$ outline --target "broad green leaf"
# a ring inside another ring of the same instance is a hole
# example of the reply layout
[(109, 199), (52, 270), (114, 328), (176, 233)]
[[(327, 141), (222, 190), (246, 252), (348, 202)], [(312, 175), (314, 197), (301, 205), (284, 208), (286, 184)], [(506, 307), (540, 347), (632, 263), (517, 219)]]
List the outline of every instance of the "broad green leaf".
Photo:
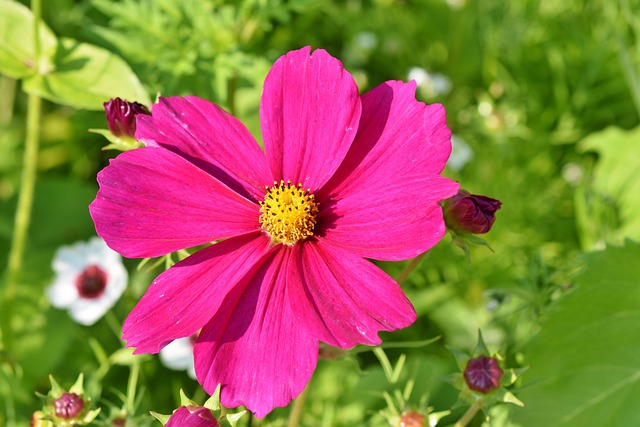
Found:
[[(35, 60), (33, 30), (34, 19), (30, 10), (22, 4), (8, 0), (0, 0), (0, 73), (16, 79), (25, 77), (35, 73)], [(44, 22), (40, 22), (39, 30), (41, 51), (40, 66), (43, 72), (52, 69), (53, 59), (56, 50), (57, 40), (53, 32), (48, 28)]]
[(640, 157), (640, 127), (628, 131), (619, 128), (611, 127), (603, 131), (592, 134), (579, 143), (578, 147), (582, 152), (593, 151), (599, 155), (590, 181), (577, 194), (576, 207), (579, 228), (588, 248), (607, 242), (623, 243), (624, 238), (640, 239), (640, 197), (640, 169), (637, 164)]
[(518, 396), (527, 406), (513, 411), (514, 420), (523, 426), (568, 427), (624, 427), (640, 425), (640, 413), (637, 406), (640, 389), (640, 271), (637, 264), (640, 259), (640, 244), (627, 241), (624, 247), (610, 247), (604, 251), (585, 255), (586, 270), (576, 280), (576, 289), (555, 305), (554, 310), (542, 323), (540, 332), (523, 350), (529, 370), (522, 378), (525, 382)]
[(145, 104), (150, 104), (147, 93), (136, 76), (128, 65), (118, 56), (102, 48), (70, 39), (62, 39), (55, 60), (55, 70), (51, 73), (41, 76), (32, 76), (24, 80), (24, 90), (54, 102), (68, 105), (78, 108), (97, 110), (103, 109), (103, 103), (111, 98), (118, 97), (131, 101), (135, 101)]

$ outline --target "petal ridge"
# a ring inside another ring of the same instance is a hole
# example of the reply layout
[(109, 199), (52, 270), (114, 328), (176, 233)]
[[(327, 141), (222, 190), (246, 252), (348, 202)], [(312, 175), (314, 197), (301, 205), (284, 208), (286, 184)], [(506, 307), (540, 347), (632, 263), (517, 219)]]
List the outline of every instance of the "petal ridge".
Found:
[(269, 252), (270, 241), (263, 233), (254, 232), (217, 243), (199, 251), (179, 262), (158, 276), (126, 319), (123, 326), (123, 339), (127, 341), (127, 347), (136, 347), (135, 354), (144, 353), (156, 353), (172, 340), (193, 335), (209, 321), (219, 309), (224, 299), (247, 274), (251, 274)]
[(137, 124), (136, 137), (148, 146), (161, 146), (174, 152), (200, 167), (240, 194), (255, 201), (260, 200), (264, 193), (264, 185), (271, 181), (264, 154), (251, 134), (239, 120), (218, 106), (206, 100), (193, 96), (161, 98), (152, 110), (152, 116), (137, 116)]
[(379, 331), (391, 331), (408, 326), (414, 322), (416, 317), (415, 311), (397, 283), (374, 264), (322, 239), (317, 240), (294, 246), (290, 269), (296, 273), (289, 276), (298, 278), (296, 285), (290, 288), (291, 305), (311, 334), (320, 340), (334, 346), (346, 348), (359, 344), (378, 345), (381, 341), (378, 335)]
[(355, 82), (339, 61), (320, 48), (312, 53), (309, 46), (299, 50), (289, 52), (276, 61), (266, 78), (260, 108), (261, 126), (267, 158), (274, 181), (289, 180), (295, 184), (299, 183), (313, 191), (319, 188), (328, 181), (344, 158), (355, 136), (361, 111), (360, 100)]
[(312, 374), (317, 361), (318, 342), (300, 326), (289, 304), (287, 273), (282, 266), (286, 264), (290, 250), (279, 245), (260, 267), (257, 273), (247, 278), (244, 284), (235, 288), (226, 298), (219, 311), (203, 329), (196, 343), (195, 352), (196, 375), (205, 390), (212, 393), (221, 382), (221, 401), (224, 406), (232, 407), (243, 405), (262, 418), (275, 407), (285, 406), (304, 389)]
[(98, 174), (99, 190), (89, 209), (98, 234), (116, 251), (127, 257), (152, 257), (164, 255), (173, 251), (211, 242), (215, 240), (258, 230), (259, 206), (236, 193), (207, 173), (171, 151), (162, 148), (146, 147), (123, 153), (111, 160), (109, 165)]

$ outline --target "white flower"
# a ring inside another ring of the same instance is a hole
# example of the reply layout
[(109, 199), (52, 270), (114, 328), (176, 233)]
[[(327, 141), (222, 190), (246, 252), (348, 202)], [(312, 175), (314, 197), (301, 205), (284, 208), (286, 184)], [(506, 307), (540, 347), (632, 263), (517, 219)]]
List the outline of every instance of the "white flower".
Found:
[(123, 265), (120, 255), (109, 248), (101, 238), (95, 237), (86, 242), (78, 242), (69, 246), (62, 246), (57, 250), (52, 263), (52, 267), (55, 273), (54, 281), (45, 293), (55, 308), (69, 309), (70, 315), (76, 322), (85, 325), (92, 325), (104, 315), (118, 300), (126, 288), (128, 277), (127, 271)]
[(159, 354), (160, 359), (164, 366), (173, 370), (187, 370), (188, 374), (191, 378), (195, 379), (194, 363), (193, 348), (194, 348), (195, 336), (176, 339), (162, 349)]

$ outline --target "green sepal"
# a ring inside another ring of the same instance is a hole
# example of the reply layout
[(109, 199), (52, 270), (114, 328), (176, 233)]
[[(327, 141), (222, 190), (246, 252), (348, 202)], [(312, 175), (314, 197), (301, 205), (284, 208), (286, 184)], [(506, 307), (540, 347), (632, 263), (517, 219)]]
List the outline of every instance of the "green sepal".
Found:
[(230, 427), (236, 427), (237, 424), (241, 417), (245, 415), (247, 411), (245, 410), (244, 410), (239, 412), (231, 414), (228, 414), (224, 417), (219, 420), (221, 425), (221, 427), (227, 427), (227, 425)]
[(487, 241), (473, 234), (459, 234), (452, 230), (450, 230), (452, 237), (452, 243), (464, 251), (468, 263), (472, 262), (471, 261), (469, 245), (484, 246), (488, 248), (491, 252), (495, 252), (491, 246), (489, 245)]
[(57, 398), (63, 395), (65, 391), (60, 385), (59, 385), (52, 375), (49, 375), (49, 379), (51, 384), (51, 391), (47, 394), (51, 397)]
[(530, 367), (526, 366), (525, 367), (513, 369), (503, 369), (503, 377), (501, 381), (501, 385), (505, 387), (509, 386), (515, 383), (519, 376), (526, 371)]
[(214, 392), (210, 397), (204, 404), (203, 406), (209, 409), (215, 413), (213, 414), (215, 414), (221, 410), (220, 398), (221, 388), (221, 384), (218, 384)]
[(107, 129), (89, 129), (89, 132), (99, 134), (105, 137), (109, 142), (109, 144), (103, 147), (102, 150), (109, 150), (111, 149), (121, 151), (129, 151), (134, 149), (143, 147), (145, 145), (134, 138), (129, 136), (117, 136), (111, 133), (111, 131)]
[(446, 411), (442, 411), (431, 413), (429, 413), (427, 417), (428, 421), (427, 425), (430, 426), (436, 426), (442, 418), (443, 418), (451, 414), (451, 410), (444, 410)]
[(80, 373), (77, 379), (74, 384), (73, 384), (69, 390), (70, 393), (74, 393), (78, 395), (79, 396), (83, 396), (84, 394), (84, 389), (83, 385), (84, 379), (84, 374)]
[(478, 339), (476, 347), (473, 354), (473, 357), (477, 357), (483, 355), (491, 357), (502, 358), (500, 357), (495, 357), (498, 355), (491, 356), (491, 355), (485, 343), (482, 335), (481, 330), (478, 330)]
[(500, 390), (504, 391), (504, 394), (502, 394), (502, 402), (514, 404), (520, 407), (524, 407), (525, 406), (523, 402), (517, 398), (514, 394), (507, 390), (501, 388)]
[(171, 416), (172, 415), (167, 415), (161, 414), (151, 411), (150, 410), (150, 414), (164, 425), (168, 422)]
[(182, 389), (180, 389), (180, 396), (181, 406), (190, 407), (195, 407), (200, 406), (195, 403), (195, 402), (188, 398)]
[[(102, 407), (101, 409), (100, 407), (95, 409), (88, 412), (87, 413), (82, 419), (83, 422), (87, 424), (91, 423), (98, 415), (101, 411)], [(89, 400), (84, 402), (89, 403)]]

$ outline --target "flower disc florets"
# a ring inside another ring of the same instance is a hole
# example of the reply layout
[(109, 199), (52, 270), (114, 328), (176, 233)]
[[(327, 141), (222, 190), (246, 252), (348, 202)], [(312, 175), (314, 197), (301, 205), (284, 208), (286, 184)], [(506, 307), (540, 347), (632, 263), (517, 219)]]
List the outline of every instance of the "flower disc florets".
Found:
[(259, 221), (263, 229), (277, 242), (293, 245), (297, 241), (313, 236), (318, 210), (318, 204), (315, 200), (314, 195), (310, 193), (310, 189), (303, 189), (302, 184), (292, 185), (290, 181), (285, 182), (281, 179), (280, 183), (275, 182), (271, 188), (266, 187), (267, 192), (261, 205)]
[(54, 407), (56, 416), (60, 418), (65, 419), (75, 418), (79, 416), (82, 412), (84, 408), (84, 402), (82, 398), (75, 393), (64, 393), (62, 396), (54, 401)]

